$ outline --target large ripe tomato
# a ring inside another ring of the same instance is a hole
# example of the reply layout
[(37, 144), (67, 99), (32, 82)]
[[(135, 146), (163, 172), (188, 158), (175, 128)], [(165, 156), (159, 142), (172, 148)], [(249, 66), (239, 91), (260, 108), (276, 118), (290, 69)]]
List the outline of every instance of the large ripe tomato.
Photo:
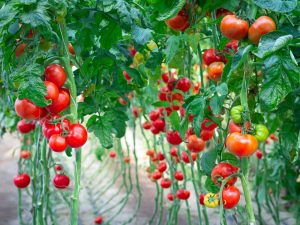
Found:
[(276, 30), (276, 24), (273, 19), (267, 16), (260, 16), (250, 27), (248, 33), (248, 37), (251, 42), (255, 44), (258, 44), (261, 37), (262, 36), (268, 33)]
[(182, 140), (178, 131), (173, 131), (169, 130), (166, 135), (166, 138), (169, 144), (175, 145), (179, 145), (182, 141)]
[(208, 67), (208, 72), (209, 78), (215, 81), (219, 81), (223, 72), (223, 71), (225, 64), (222, 62), (215, 62), (211, 63)]
[(234, 15), (228, 15), (224, 17), (221, 22), (220, 27), (222, 34), (229, 39), (234, 40), (240, 40), (244, 38), (247, 34), (248, 33), (249, 25), (247, 21), (238, 18)]
[(22, 43), (18, 45), (15, 50), (15, 54), (18, 59), (24, 52), (27, 45), (26, 43)]
[(41, 118), (44, 112), (43, 113), (43, 109), (37, 106), (27, 99), (23, 99), (23, 100), (16, 99), (15, 104), (15, 110), (18, 116), (19, 116), (24, 119), (31, 120), (36, 120)]
[(191, 86), (191, 81), (186, 77), (182, 77), (184, 78), (179, 79), (176, 85), (176, 88), (182, 91), (183, 92), (187, 92), (189, 90)]
[[(233, 174), (237, 173), (239, 169), (239, 168), (234, 166), (229, 163), (225, 162), (221, 162), (214, 167), (211, 173), (211, 176), (212, 180), (216, 185), (221, 186), (222, 182), (222, 180), (228, 177)], [(226, 185), (230, 186), (235, 184), (234, 183), (236, 182), (237, 178), (238, 177), (234, 177), (227, 181)]]
[(240, 199), (240, 193), (239, 189), (234, 186), (230, 186), (228, 187), (223, 189), (222, 193), (222, 197), (223, 207), (226, 209), (230, 209), (235, 207), (238, 203)]
[(187, 139), (188, 144), (187, 142), (186, 146), (188, 150), (189, 149), (192, 152), (198, 153), (202, 151), (203, 149), (204, 151), (205, 146), (205, 142), (200, 138), (199, 138), (194, 134), (195, 135), (190, 135)]
[(68, 176), (61, 174), (55, 174), (54, 178), (53, 179), (53, 184), (56, 188), (60, 189), (64, 189), (68, 187), (70, 183), (70, 180)]
[(212, 63), (217, 62), (221, 62), (223, 61), (223, 57), (222, 54), (218, 54), (216, 50), (212, 48), (210, 49), (208, 49), (204, 51), (203, 56), (203, 60), (205, 64), (209, 66)]
[(250, 156), (256, 151), (258, 147), (258, 143), (257, 139), (253, 136), (249, 134), (243, 134), (236, 132), (234, 132), (227, 137), (226, 142), (226, 146), (229, 151), (237, 156), (242, 157), (246, 157)]
[(47, 106), (47, 110), (52, 113), (59, 113), (63, 111), (69, 106), (70, 102), (70, 95), (68, 90), (63, 88), (61, 89), (60, 89), (58, 97), (54, 100), (53, 100), (51, 105)]
[(70, 147), (75, 148), (79, 148), (83, 146), (86, 142), (88, 137), (88, 134), (86, 128), (80, 124), (71, 124), (69, 128), (69, 133), (66, 138), (66, 140)]
[(172, 181), (170, 180), (171, 179), (165, 178), (161, 180), (160, 185), (162, 188), (166, 189), (171, 187)]
[(28, 174), (24, 173), (22, 174), (20, 174), (14, 177), (14, 180), (13, 180), (16, 187), (19, 188), (26, 188), (30, 183), (30, 176)]
[(23, 119), (21, 120), (17, 123), (17, 128), (20, 133), (24, 134), (28, 133), (33, 130), (34, 130), (36, 126), (35, 123), (36, 122), (27, 122), (27, 121)]
[(64, 137), (59, 134), (54, 134), (50, 137), (49, 142), (49, 147), (55, 152), (62, 152), (67, 148), (68, 144), (65, 137)]
[(46, 85), (47, 95), (45, 97), (48, 101), (49, 99), (53, 101), (57, 99), (59, 95), (59, 90), (57, 86), (53, 83), (49, 81), (44, 81), (45, 87)]
[(183, 32), (188, 28), (190, 24), (189, 23), (189, 16), (185, 11), (183, 8), (176, 16), (164, 22), (168, 25), (168, 26), (174, 30), (182, 31)]
[(47, 81), (51, 81), (53, 83), (59, 88), (61, 88), (64, 84), (67, 78), (67, 76), (63, 68), (59, 65), (55, 64), (50, 64), (45, 70), (44, 75), (45, 73), (45, 78)]
[(177, 189), (176, 196), (177, 198), (181, 200), (187, 200), (190, 196), (190, 191), (183, 189), (179, 189), (178, 191)]

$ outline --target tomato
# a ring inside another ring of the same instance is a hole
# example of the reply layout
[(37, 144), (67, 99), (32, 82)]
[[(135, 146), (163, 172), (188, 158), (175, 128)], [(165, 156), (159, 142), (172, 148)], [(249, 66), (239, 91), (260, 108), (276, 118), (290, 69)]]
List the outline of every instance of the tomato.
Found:
[(214, 208), (218, 206), (219, 204), (219, 198), (217, 194), (211, 193), (207, 193), (206, 195), (205, 193), (204, 200), (204, 205), (209, 208)]
[(240, 40), (244, 38), (247, 34), (248, 33), (249, 25), (247, 21), (237, 18), (236, 15), (226, 15), (222, 20), (220, 25), (220, 29), (223, 35), (229, 39), (234, 40)]
[(62, 171), (63, 170), (63, 166), (59, 164), (56, 164), (55, 166), (55, 170), (58, 171)]
[(261, 37), (262, 36), (268, 33), (272, 32), (276, 30), (276, 24), (273, 19), (267, 16), (260, 16), (250, 27), (248, 33), (248, 37), (251, 42), (255, 44), (258, 44)]
[(152, 124), (157, 130), (161, 131), (165, 131), (165, 125), (166, 127), (165, 121), (161, 119), (159, 119), (155, 120)]
[(70, 183), (70, 180), (68, 176), (61, 174), (55, 174), (55, 175), (52, 182), (53, 182), (53, 184), (56, 188), (60, 189), (64, 189), (68, 187)]
[(20, 133), (25, 134), (30, 132), (35, 129), (36, 125), (35, 126), (35, 122), (27, 122), (27, 121), (23, 119), (21, 120), (17, 123), (17, 128)]
[(211, 48), (212, 49), (208, 49), (204, 51), (203, 56), (203, 60), (205, 64), (209, 66), (211, 64), (215, 62), (221, 62), (223, 61), (223, 57), (221, 53), (220, 55), (215, 49)]
[(63, 111), (69, 106), (70, 102), (70, 95), (68, 90), (63, 88), (59, 90), (59, 94), (57, 99), (53, 100), (51, 105), (47, 106), (47, 110), (52, 113), (59, 113)]
[(68, 144), (65, 137), (64, 137), (59, 134), (54, 134), (50, 137), (49, 142), (49, 147), (55, 152), (62, 152), (67, 148)]
[(202, 129), (200, 135), (200, 136), (203, 141), (207, 141), (212, 139), (214, 134), (214, 131), (212, 130), (213, 131)]
[[(216, 185), (221, 186), (223, 180), (233, 174), (237, 173), (239, 169), (238, 167), (234, 166), (229, 163), (225, 162), (221, 162), (214, 167), (211, 173), (211, 176), (212, 180)], [(237, 177), (232, 177), (231, 179), (227, 181), (226, 185), (230, 186), (235, 184)]]
[(197, 94), (198, 93), (201, 86), (201, 83), (200, 82), (196, 82), (194, 83), (193, 94)]
[(110, 151), (109, 154), (110, 158), (115, 158), (117, 154), (114, 150)]
[(269, 130), (268, 129), (265, 125), (261, 124), (257, 124), (256, 126), (255, 124), (255, 136), (258, 141), (264, 141), (268, 138), (269, 134)]
[(130, 162), (130, 157), (129, 156), (125, 156), (123, 159), (123, 161), (127, 164), (131, 163)]
[(194, 134), (195, 135), (191, 135), (187, 138), (187, 142), (189, 143), (186, 144), (187, 148), (188, 149), (192, 152), (198, 153), (204, 150), (205, 146), (205, 142), (200, 138), (199, 138)]
[[(190, 163), (190, 161), (189, 156), (187, 152), (183, 151), (181, 154), (181, 158), (183, 162), (184, 161), (186, 163)], [(197, 158), (197, 153), (192, 152), (191, 155), (193, 161), (195, 161)]]
[(149, 117), (151, 121), (154, 121), (158, 119), (160, 115), (160, 112), (156, 110), (152, 110), (149, 114)]
[(167, 84), (168, 91), (173, 91), (176, 86), (177, 81), (178, 80), (174, 78), (170, 78)]
[(44, 81), (45, 87), (46, 85), (47, 95), (45, 97), (48, 101), (49, 99), (53, 101), (57, 99), (59, 95), (59, 90), (57, 86), (53, 83), (49, 81)]
[(204, 205), (204, 200), (205, 194), (200, 194), (199, 197), (199, 203), (202, 205)]
[(258, 147), (258, 143), (257, 139), (253, 136), (249, 134), (243, 134), (236, 132), (234, 132), (227, 137), (226, 142), (226, 146), (229, 151), (237, 156), (242, 157), (246, 157), (250, 156), (256, 151)]
[(22, 43), (18, 45), (15, 50), (15, 54), (18, 59), (24, 52), (27, 45), (26, 43)]
[(126, 71), (123, 71), (123, 75), (124, 77), (127, 81), (131, 81), (131, 79), (132, 79)]
[(168, 87), (164, 86), (166, 87), (161, 88), (158, 94), (158, 96), (159, 100), (163, 101), (167, 101), (168, 98), (169, 100), (170, 90), (169, 92)]
[(141, 108), (133, 107), (132, 111), (135, 118), (138, 118), (139, 114), (140, 112), (141, 114), (142, 110)]
[(179, 93), (172, 93), (171, 95), (167, 96), (167, 100), (171, 102), (176, 100), (180, 102), (184, 101), (183, 100), (183, 95), (182, 95)]
[(75, 148), (79, 148), (83, 146), (86, 142), (88, 137), (88, 134), (86, 128), (80, 124), (73, 124), (69, 126), (71, 127), (70, 128), (69, 133), (66, 138), (66, 140), (70, 147)]
[(242, 114), (244, 111), (244, 107), (240, 105), (236, 106), (235, 106), (231, 108), (230, 114), (231, 118), (233, 121), (233, 122), (238, 124), (242, 122)]
[(182, 140), (178, 131), (173, 131), (169, 130), (166, 135), (166, 138), (169, 144), (175, 145), (179, 145), (182, 141)]
[(28, 174), (24, 173), (22, 174), (20, 174), (14, 177), (14, 180), (13, 180), (16, 187), (19, 188), (26, 188), (30, 183), (30, 176)]
[(68, 43), (68, 50), (70, 54), (75, 55), (75, 51), (73, 45), (70, 43)]
[(228, 126), (228, 129), (229, 133), (239, 132), (240, 134), (242, 131), (242, 126), (240, 126), (237, 124), (235, 124), (231, 119)]
[(275, 134), (270, 134), (269, 138), (270, 136), (270, 140), (271, 139), (274, 141), (278, 141), (278, 139)]
[(120, 104), (126, 106), (128, 104), (126, 100), (121, 97), (118, 97), (118, 100)]
[(165, 22), (168, 26), (174, 30), (177, 30), (183, 32), (190, 26), (189, 21), (189, 16), (185, 11), (183, 8), (182, 10), (178, 12), (178, 14), (174, 17), (170, 19), (165, 21)]
[(216, 18), (218, 18), (222, 16), (230, 15), (234, 15), (233, 14), (232, 12), (228, 10), (223, 8), (220, 8), (216, 10)]
[(209, 78), (215, 81), (219, 81), (223, 72), (223, 71), (225, 64), (222, 62), (215, 62), (211, 63), (208, 67), (208, 72)]
[(223, 207), (226, 209), (230, 209), (235, 207), (238, 203), (240, 199), (240, 193), (239, 189), (234, 186), (230, 186), (225, 188), (224, 188), (222, 192), (222, 197)]
[(184, 174), (180, 171), (175, 171), (174, 174), (174, 178), (178, 181), (182, 181), (184, 178)]
[(178, 191), (177, 189), (176, 196), (177, 198), (181, 200), (187, 200), (190, 196), (190, 192), (187, 190), (183, 189), (179, 189)]
[(161, 152), (157, 152), (157, 154), (156, 155), (159, 161), (163, 161), (165, 158), (164, 154)]
[(154, 180), (158, 180), (162, 177), (162, 173), (158, 171), (156, 171), (151, 174), (151, 178)]
[(101, 224), (103, 222), (103, 218), (100, 216), (99, 216), (95, 218), (94, 223), (95, 224)]
[(256, 156), (259, 160), (260, 159), (264, 156), (263, 155), (262, 151), (258, 150), (256, 152)]
[(176, 85), (176, 87), (177, 89), (183, 91), (181, 92), (186, 92), (190, 89), (191, 85), (191, 81), (186, 77), (182, 77), (184, 78), (179, 79)]
[(236, 40), (231, 40), (231, 41), (227, 43), (223, 51), (227, 53), (228, 53), (235, 52), (233, 53), (237, 52), (238, 48), (238, 43), (240, 43)]
[(216, 124), (208, 119), (209, 118), (205, 118), (202, 122), (201, 124), (201, 128), (205, 130), (213, 131), (216, 127), (217, 129), (217, 124)]
[(173, 201), (174, 199), (174, 195), (171, 193), (169, 193), (168, 192), (167, 197), (169, 201)]
[(167, 166), (166, 162), (163, 162), (163, 161), (159, 163), (157, 167), (157, 170), (162, 173), (166, 171), (167, 170)]
[(169, 73), (163, 73), (161, 77), (164, 83), (168, 83), (169, 79)]
[(150, 130), (151, 130), (152, 134), (156, 135), (157, 134), (161, 131), (159, 130), (153, 126), (152, 126)]
[(43, 109), (37, 106), (27, 99), (19, 100), (21, 99), (16, 99), (15, 104), (15, 110), (17, 115), (24, 119), (31, 120), (36, 120), (41, 118), (44, 112), (43, 113)]
[(177, 148), (173, 146), (170, 150), (170, 155), (176, 157), (174, 156), (178, 156), (177, 152)]
[(166, 189), (171, 187), (172, 181), (170, 180), (171, 179), (165, 178), (161, 180), (160, 185), (162, 188)]
[(31, 157), (31, 155), (32, 155), (30, 151), (26, 150), (22, 150), (20, 154), (20, 156), (22, 159), (26, 159)]
[(61, 88), (64, 84), (67, 78), (67, 76), (63, 68), (59, 65), (55, 64), (51, 64), (46, 68), (44, 73), (45, 75), (45, 80), (50, 81), (55, 84), (58, 88)]
[(148, 130), (150, 129), (152, 125), (151, 122), (147, 121), (145, 121), (142, 125), (143, 129)]
[(153, 149), (149, 149), (148, 151), (147, 149), (146, 155), (150, 157), (153, 157), (155, 155), (155, 151)]
[(134, 57), (135, 56), (137, 52), (134, 47), (135, 46), (131, 46), (130, 45), (129, 50), (131, 57)]
[(185, 136), (186, 139), (188, 139), (188, 137), (195, 134), (194, 129), (193, 131), (193, 127), (192, 129), (191, 127), (187, 129)]

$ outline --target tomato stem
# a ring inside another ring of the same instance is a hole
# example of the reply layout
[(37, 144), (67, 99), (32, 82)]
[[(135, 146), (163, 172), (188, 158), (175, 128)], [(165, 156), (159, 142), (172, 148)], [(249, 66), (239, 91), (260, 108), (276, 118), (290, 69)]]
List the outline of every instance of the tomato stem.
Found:
[(249, 224), (250, 225), (255, 225), (255, 217), (252, 205), (251, 195), (248, 187), (249, 185), (247, 180), (245, 176), (242, 174), (240, 177), (244, 193), (246, 204), (246, 208), (248, 216)]

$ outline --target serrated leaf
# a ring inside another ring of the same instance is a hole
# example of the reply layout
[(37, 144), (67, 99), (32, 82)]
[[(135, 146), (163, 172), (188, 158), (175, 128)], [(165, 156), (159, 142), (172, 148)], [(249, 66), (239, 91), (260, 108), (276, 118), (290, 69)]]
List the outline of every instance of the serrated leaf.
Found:
[(199, 136), (200, 135), (201, 121), (202, 121), (204, 117), (204, 113), (205, 107), (206, 106), (205, 99), (203, 96), (198, 95), (196, 96), (195, 96), (191, 102), (187, 105), (186, 110), (187, 115), (191, 114), (194, 115), (193, 122), (192, 122), (195, 133), (195, 134)]
[(177, 111), (173, 111), (170, 115), (169, 118), (172, 126), (175, 130), (179, 130), (180, 128), (180, 118)]
[(16, 10), (15, 11), (11, 5), (3, 5), (1, 9), (0, 10), (0, 26), (1, 28), (8, 24), (9, 23), (14, 19), (18, 12)]
[(122, 32), (121, 28), (118, 24), (114, 22), (110, 22), (106, 27), (101, 30), (101, 35), (100, 39), (101, 47), (102, 47), (106, 49), (110, 49), (112, 46), (116, 44), (118, 40), (122, 37)]
[(118, 139), (124, 136), (126, 131), (126, 121), (129, 119), (127, 115), (124, 111), (116, 110), (112, 110), (105, 113), (105, 116), (110, 117), (109, 121), (110, 120), (112, 124), (112, 131)]
[(132, 37), (136, 44), (137, 43), (139, 45), (144, 45), (148, 43), (152, 38), (152, 30), (151, 30), (148, 28), (143, 28), (136, 26), (134, 26), (132, 30)]
[(172, 60), (176, 54), (180, 46), (181, 37), (179, 36), (172, 36), (170, 37), (169, 37), (166, 43), (166, 50), (164, 52), (166, 56), (166, 63), (169, 64)]
[(201, 167), (204, 172), (207, 176), (210, 176), (211, 174), (212, 169), (214, 168), (218, 153), (219, 152), (215, 149), (209, 151), (204, 153), (201, 158)]
[(228, 93), (228, 88), (226, 84), (227, 83), (222, 83), (222, 84), (216, 87), (216, 90), (213, 96), (210, 101), (210, 105), (212, 110), (215, 115), (219, 114), (220, 111), (223, 105), (225, 100)]
[(174, 0), (167, 2), (170, 3), (164, 12), (160, 13), (158, 17), (156, 19), (159, 21), (161, 21), (169, 19), (173, 17), (183, 8), (186, 3), (186, 0)]
[(254, 3), (258, 6), (265, 9), (271, 10), (277, 12), (285, 13), (293, 11), (297, 6), (297, 0), (267, 0), (269, 1), (263, 0), (254, 0)]

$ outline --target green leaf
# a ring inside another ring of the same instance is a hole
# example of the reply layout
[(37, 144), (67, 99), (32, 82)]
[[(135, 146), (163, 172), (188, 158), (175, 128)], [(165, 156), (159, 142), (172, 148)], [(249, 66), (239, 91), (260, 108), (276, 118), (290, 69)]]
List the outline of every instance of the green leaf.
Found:
[(210, 176), (210, 174), (206, 179), (205, 183), (205, 187), (208, 192), (217, 193), (220, 191), (220, 188), (214, 184)]
[(284, 100), (284, 98), (298, 86), (300, 82), (300, 70), (298, 66), (293, 62), (288, 53), (284, 55), (273, 55), (265, 59), (264, 63), (265, 65), (264, 75), (264, 79), (260, 95), (261, 105), (262, 110), (267, 111), (271, 111), (275, 109), (280, 102)]
[(9, 23), (14, 19), (18, 12), (13, 9), (11, 5), (3, 5), (1, 9), (0, 10), (0, 26), (1, 28), (8, 24)]
[(42, 1), (40, 1), (34, 9), (34, 10), (24, 13), (20, 14), (20, 18), (23, 24), (29, 24), (33, 27), (42, 26), (47, 26), (51, 31), (51, 28), (49, 24), (50, 18), (47, 13), (47, 10), (46, 3)]
[(120, 27), (117, 23), (113, 22), (110, 22), (106, 27), (101, 30), (101, 35), (100, 39), (101, 47), (106, 48), (104, 49), (109, 49), (116, 44), (118, 40), (122, 37), (122, 31)]
[(181, 38), (180, 36), (170, 36), (166, 43), (166, 48), (164, 54), (165, 52), (166, 58), (166, 63), (169, 64), (172, 60), (176, 54), (180, 46), (180, 42)]
[(205, 99), (203, 96), (197, 95), (196, 95), (191, 102), (187, 105), (186, 110), (187, 115), (191, 114), (194, 115), (193, 122), (193, 127), (196, 135), (200, 136), (201, 123), (204, 117), (204, 112), (206, 105)]
[(238, 166), (239, 168), (240, 163), (239, 159), (234, 155), (230, 153), (226, 152), (223, 152), (221, 156), (221, 161), (225, 161), (235, 166)]
[(297, 6), (297, 0), (260, 0), (254, 0), (254, 3), (258, 6), (265, 9), (271, 10), (277, 12), (285, 13), (293, 11)]
[(214, 149), (204, 153), (201, 158), (201, 167), (204, 172), (207, 176), (210, 176), (211, 174), (212, 169), (214, 168), (218, 153), (217, 149)]
[(179, 132), (182, 139), (184, 139), (185, 135), (185, 134), (188, 129), (189, 122), (188, 115), (186, 115), (183, 119), (180, 124)]
[(170, 107), (171, 104), (169, 102), (165, 101), (158, 101), (152, 104), (154, 107)]
[(219, 114), (220, 111), (223, 105), (225, 100), (228, 93), (228, 88), (226, 83), (222, 83), (222, 84), (216, 87), (216, 91), (210, 101), (210, 105), (212, 110), (215, 115)]
[(275, 32), (269, 33), (263, 36), (262, 37), (260, 40), (257, 51), (253, 53), (256, 55), (260, 58), (264, 58), (269, 55), (270, 55), (279, 50), (283, 48), (288, 45), (292, 41), (293, 37), (292, 35), (286, 35), (286, 33), (284, 32), (277, 31)]
[(127, 115), (124, 111), (116, 110), (112, 110), (105, 113), (106, 118), (107, 117), (110, 117), (109, 121), (110, 120), (112, 124), (112, 132), (117, 136), (115, 137), (120, 138), (124, 136), (126, 131), (126, 121), (129, 119)]
[(167, 1), (168, 5), (165, 11), (159, 14), (159, 15), (156, 19), (159, 21), (161, 21), (169, 19), (173, 17), (183, 8), (186, 3), (186, 0), (174, 0), (170, 1), (171, 0)]
[(143, 28), (136, 26), (134, 26), (132, 30), (132, 37), (136, 44), (137, 43), (139, 45), (144, 45), (150, 41), (152, 37), (152, 30), (151, 30), (147, 28)]
[(175, 130), (179, 130), (180, 128), (180, 118), (177, 111), (173, 111), (170, 115), (169, 118), (172, 126)]
[(137, 85), (139, 86), (137, 87), (143, 87), (145, 84), (145, 82), (142, 77), (140, 72), (137, 70), (133, 68), (127, 67), (122, 67), (122, 70), (125, 70), (129, 75), (132, 79), (132, 83), (136, 84)]
[(65, 150), (65, 154), (69, 157), (72, 157), (72, 148), (68, 146)]

